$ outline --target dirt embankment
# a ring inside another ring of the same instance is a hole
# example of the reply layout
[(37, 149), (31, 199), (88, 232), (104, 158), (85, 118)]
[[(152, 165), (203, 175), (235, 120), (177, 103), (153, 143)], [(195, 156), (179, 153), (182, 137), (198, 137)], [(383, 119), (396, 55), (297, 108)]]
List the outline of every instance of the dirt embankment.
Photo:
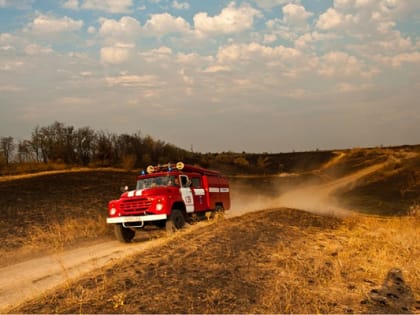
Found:
[(180, 233), (161, 246), (150, 249), (112, 265), (105, 266), (75, 282), (69, 282), (59, 290), (9, 311), (20, 313), (255, 313), (398, 313), (420, 312), (420, 281), (418, 268), (420, 252), (418, 235), (414, 234), (419, 218), (383, 219), (356, 216), (342, 219), (282, 208), (262, 211), (203, 226), (192, 234), (187, 230)]

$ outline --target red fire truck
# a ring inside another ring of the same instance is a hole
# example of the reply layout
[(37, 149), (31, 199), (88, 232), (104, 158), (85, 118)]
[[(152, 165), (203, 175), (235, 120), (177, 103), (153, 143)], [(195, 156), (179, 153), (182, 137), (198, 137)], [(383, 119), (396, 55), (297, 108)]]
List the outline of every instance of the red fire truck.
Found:
[(150, 166), (137, 177), (136, 189), (123, 192), (119, 199), (110, 201), (108, 205), (108, 214), (107, 223), (114, 224), (114, 230), (117, 239), (123, 242), (129, 242), (134, 238), (136, 231), (150, 224), (165, 228), (170, 232), (180, 229), (184, 226), (185, 221), (194, 217), (204, 218), (208, 212), (211, 216), (230, 208), (230, 192), (228, 179), (218, 172), (178, 162), (174, 164), (169, 163), (164, 165)]

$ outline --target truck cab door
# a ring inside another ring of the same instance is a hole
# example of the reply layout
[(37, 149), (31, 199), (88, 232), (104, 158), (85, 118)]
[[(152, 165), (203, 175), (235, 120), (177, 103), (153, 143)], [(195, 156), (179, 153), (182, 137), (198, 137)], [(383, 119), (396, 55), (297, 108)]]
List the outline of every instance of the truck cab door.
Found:
[(180, 193), (186, 207), (186, 213), (190, 213), (194, 212), (195, 208), (194, 203), (194, 198), (193, 193), (191, 187), (190, 188), (191, 183), (187, 175), (180, 175)]

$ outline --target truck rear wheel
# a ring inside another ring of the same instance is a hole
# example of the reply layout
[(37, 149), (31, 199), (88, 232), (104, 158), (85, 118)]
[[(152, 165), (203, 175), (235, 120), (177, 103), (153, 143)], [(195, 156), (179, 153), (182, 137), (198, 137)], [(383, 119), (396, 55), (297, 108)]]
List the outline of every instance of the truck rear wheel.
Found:
[(185, 219), (183, 214), (181, 210), (175, 209), (174, 209), (166, 222), (166, 229), (168, 233), (172, 233), (183, 228), (185, 224)]
[(114, 227), (114, 233), (118, 241), (119, 240), (121, 242), (127, 243), (131, 242), (134, 237), (136, 232), (134, 230), (127, 228), (123, 227), (122, 224), (115, 224)]
[(216, 221), (225, 219), (224, 218), (224, 210), (223, 206), (219, 205), (217, 205), (215, 209), (211, 213), (210, 218), (216, 220)]

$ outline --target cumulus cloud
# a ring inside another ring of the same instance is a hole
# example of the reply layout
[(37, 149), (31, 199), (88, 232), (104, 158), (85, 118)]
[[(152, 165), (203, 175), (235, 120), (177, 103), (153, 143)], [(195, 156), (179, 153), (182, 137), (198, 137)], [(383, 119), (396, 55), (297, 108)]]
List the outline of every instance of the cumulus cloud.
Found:
[(313, 15), (313, 13), (306, 11), (305, 7), (301, 6), (303, 5), (298, 5), (289, 3), (282, 8), (283, 12), (283, 21), (284, 23), (289, 25), (294, 26), (305, 28), (308, 26), (307, 23), (307, 19)]
[(164, 84), (157, 76), (153, 75), (138, 75), (123, 74), (116, 76), (110, 76), (105, 78), (105, 80), (109, 86), (135, 87), (152, 88), (161, 86)]
[(175, 1), (172, 2), (172, 7), (178, 10), (188, 10), (190, 8), (190, 4), (186, 2), (179, 2), (175, 0)]
[[(416, 50), (414, 39), (402, 34), (397, 28), (398, 19), (408, 15), (413, 14), (409, 11), (420, 9), (420, 1), (370, 0), (335, 0), (333, 6), (320, 15), (316, 23), (316, 30), (322, 34), (329, 35), (334, 34), (341, 39), (341, 43), (337, 44), (336, 48), (344, 49), (343, 43), (346, 43), (346, 49), (356, 55), (362, 56), (366, 61), (374, 62), (379, 60), (380, 64), (385, 60), (397, 66), (402, 65), (395, 56), (402, 56), (406, 53), (410, 54)], [(297, 44), (303, 48), (308, 42), (300, 38)]]
[(11, 7), (18, 9), (29, 9), (34, 1), (35, 0), (0, 0), (0, 8)]
[(1, 63), (0, 64), (0, 71), (14, 71), (22, 68), (26, 65), (25, 64), (23, 61), (14, 59), (16, 60), (6, 60)]
[(331, 78), (348, 77), (358, 77), (363, 76), (368, 74), (364, 68), (364, 65), (356, 57), (340, 51), (333, 51), (326, 54), (320, 58), (320, 63), (318, 66), (318, 73), (322, 76)]
[(352, 21), (353, 18), (351, 14), (345, 15), (339, 12), (333, 8), (329, 8), (326, 12), (321, 15), (320, 16), (317, 22), (316, 27), (322, 30), (326, 30), (335, 29), (344, 26)]
[(199, 36), (204, 36), (218, 34), (229, 34), (244, 31), (252, 28), (254, 23), (254, 19), (261, 16), (261, 12), (248, 5), (243, 5), (237, 8), (234, 2), (231, 2), (228, 6), (221, 11), (220, 14), (213, 17), (208, 16), (208, 14), (204, 12), (200, 12), (194, 16), (194, 26), (196, 31)]
[(229, 66), (225, 65), (213, 65), (215, 66), (210, 66), (203, 70), (204, 73), (213, 73), (226, 72), (230, 72), (231, 70), (231, 68)]
[(410, 64), (419, 68), (420, 62), (420, 52), (412, 52), (410, 53), (403, 53), (388, 57), (385, 57), (381, 56), (377, 58), (379, 62), (383, 63), (385, 65), (390, 65), (397, 68), (402, 66), (404, 64)]
[(260, 7), (266, 9), (271, 9), (278, 6), (291, 3), (300, 3), (300, 0), (254, 0), (255, 3)]
[(163, 60), (167, 60), (172, 57), (173, 52), (170, 48), (165, 46), (161, 46), (161, 47), (154, 49), (148, 50), (150, 51), (141, 52), (140, 54), (144, 59), (145, 60), (150, 63), (161, 61)]
[(127, 13), (131, 12), (133, 4), (133, 0), (81, 0), (80, 8), (82, 9), (103, 11), (111, 13)]
[(81, 29), (83, 25), (83, 20), (74, 20), (66, 16), (61, 18), (57, 18), (52, 16), (42, 15), (38, 15), (29, 26), (29, 29), (36, 33), (43, 34), (50, 34), (55, 33), (70, 32), (77, 31)]
[(36, 44), (30, 44), (25, 47), (25, 53), (28, 55), (32, 55), (49, 54), (53, 52), (53, 50), (49, 47), (43, 47)]
[(102, 47), (100, 51), (101, 61), (105, 63), (112, 64), (120, 64), (128, 60), (130, 56), (133, 47), (122, 44), (121, 45)]
[(100, 19), (100, 23), (99, 34), (103, 37), (111, 41), (131, 40), (137, 36), (141, 33), (141, 26), (139, 21), (132, 17), (128, 16), (123, 16), (118, 20), (102, 18)]
[(294, 48), (290, 48), (280, 45), (275, 47), (265, 46), (255, 42), (248, 44), (234, 44), (220, 48), (218, 52), (218, 60), (222, 63), (241, 60), (273, 60), (273, 59), (285, 61), (302, 56), (300, 52)]
[(69, 9), (75, 10), (79, 9), (79, 1), (77, 0), (67, 0), (64, 4), (63, 2), (63, 7)]
[(144, 29), (147, 35), (163, 35), (171, 33), (188, 33), (190, 30), (190, 26), (188, 22), (184, 19), (180, 17), (175, 17), (166, 12), (161, 14), (155, 14), (151, 15), (149, 19), (145, 24)]

